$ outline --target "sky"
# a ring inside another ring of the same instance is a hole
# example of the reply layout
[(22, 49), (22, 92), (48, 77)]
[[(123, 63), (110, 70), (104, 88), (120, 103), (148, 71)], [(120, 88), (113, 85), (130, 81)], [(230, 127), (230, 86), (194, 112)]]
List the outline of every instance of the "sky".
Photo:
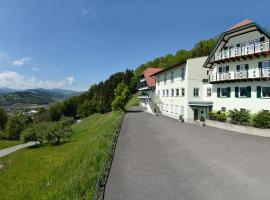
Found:
[(270, 27), (270, 14), (269, 10), (270, 4), (269, 0), (256, 1), (230, 0), (225, 1), (203, 0), (180, 0), (67, 0), (0, 0), (0, 87), (18, 88), (22, 89), (33, 88), (62, 88), (80, 91), (89, 89), (90, 85), (106, 79), (113, 73), (127, 69), (134, 69), (140, 65), (157, 57), (171, 53), (173, 54), (180, 49), (191, 49), (196, 42), (216, 36), (243, 19), (250, 19), (265, 27)]

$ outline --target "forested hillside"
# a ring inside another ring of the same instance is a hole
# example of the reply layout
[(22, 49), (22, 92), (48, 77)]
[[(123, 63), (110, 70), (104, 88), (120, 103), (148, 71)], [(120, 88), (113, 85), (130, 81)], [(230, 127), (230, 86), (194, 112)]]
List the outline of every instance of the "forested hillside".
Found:
[(168, 54), (165, 56), (159, 57), (153, 60), (139, 66), (135, 71), (135, 75), (136, 79), (147, 67), (158, 67), (165, 68), (176, 63), (180, 62), (185, 61), (189, 58), (191, 58), (205, 56), (209, 55), (216, 43), (218, 38), (216, 37), (207, 40), (203, 40), (195, 44), (193, 48), (189, 50), (181, 49), (174, 54)]

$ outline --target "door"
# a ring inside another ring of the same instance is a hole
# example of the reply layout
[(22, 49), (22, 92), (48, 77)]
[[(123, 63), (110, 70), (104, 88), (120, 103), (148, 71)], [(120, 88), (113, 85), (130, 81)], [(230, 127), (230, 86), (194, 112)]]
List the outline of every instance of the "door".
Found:
[(198, 108), (194, 109), (194, 121), (197, 121), (198, 119), (198, 109), (196, 109)]

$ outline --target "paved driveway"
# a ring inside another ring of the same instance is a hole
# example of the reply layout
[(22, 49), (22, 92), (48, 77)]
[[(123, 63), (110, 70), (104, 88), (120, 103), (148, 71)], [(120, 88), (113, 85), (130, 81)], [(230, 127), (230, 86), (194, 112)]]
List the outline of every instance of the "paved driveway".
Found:
[(34, 142), (27, 142), (29, 143), (21, 144), (17, 145), (3, 149), (0, 150), (0, 158), (7, 155), (19, 150), (23, 148), (29, 147), (37, 144)]
[(126, 115), (120, 134), (115, 156), (106, 189), (105, 199), (110, 200), (204, 200), (253, 200), (270, 199), (270, 139), (254, 136), (240, 134), (214, 128), (200, 126), (182, 123), (175, 120), (164, 117), (158, 117), (142, 112), (131, 112)]

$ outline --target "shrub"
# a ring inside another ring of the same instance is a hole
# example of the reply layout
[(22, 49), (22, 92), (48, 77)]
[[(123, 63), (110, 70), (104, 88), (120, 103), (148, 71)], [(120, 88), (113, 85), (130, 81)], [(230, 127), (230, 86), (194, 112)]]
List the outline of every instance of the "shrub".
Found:
[(227, 121), (227, 117), (226, 113), (218, 111), (217, 114), (217, 120), (222, 122), (226, 122)]
[(123, 83), (119, 83), (117, 87), (114, 91), (114, 95), (115, 97), (111, 104), (113, 111), (125, 111), (125, 106), (129, 100), (131, 93), (128, 86), (127, 85)]
[(209, 112), (208, 115), (209, 119), (212, 120), (217, 120), (217, 114), (214, 112)]
[(232, 110), (229, 111), (229, 116), (231, 119), (231, 123), (241, 125), (249, 125), (250, 123), (251, 115), (250, 117), (250, 112), (247, 110), (240, 110), (240, 111), (236, 109)]
[(185, 122), (184, 121), (183, 115), (180, 115), (179, 117), (179, 121), (181, 122)]
[(25, 115), (21, 114), (15, 114), (11, 116), (8, 119), (5, 130), (5, 137), (8, 139), (16, 140), (20, 139), (20, 135), (23, 130), (32, 122), (32, 119), (29, 117)]
[(270, 128), (270, 112), (266, 112), (262, 111), (254, 115), (253, 119), (252, 120), (254, 126), (258, 128)]

